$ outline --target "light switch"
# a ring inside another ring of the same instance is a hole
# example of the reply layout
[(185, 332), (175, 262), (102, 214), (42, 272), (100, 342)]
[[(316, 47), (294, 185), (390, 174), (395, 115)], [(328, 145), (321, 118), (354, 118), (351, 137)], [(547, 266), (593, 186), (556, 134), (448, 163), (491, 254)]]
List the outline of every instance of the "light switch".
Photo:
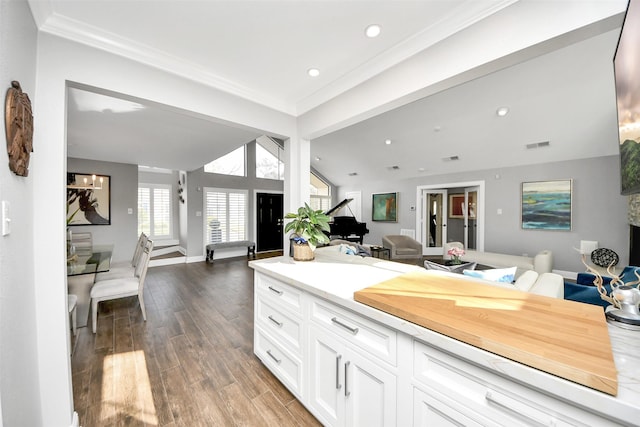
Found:
[(132, 208), (128, 208), (128, 214), (131, 215), (133, 214), (133, 210)]
[(502, 215), (502, 210), (503, 209), (499, 208), (497, 210), (497, 215)]
[(2, 211), (2, 235), (5, 236), (10, 234), (11, 228), (10, 230), (11, 220), (9, 214), (10, 203), (7, 201), (2, 200), (2, 205), (1, 207)]
[(196, 216), (196, 217), (200, 217), (202, 216), (202, 212), (201, 211), (197, 211), (195, 212)]

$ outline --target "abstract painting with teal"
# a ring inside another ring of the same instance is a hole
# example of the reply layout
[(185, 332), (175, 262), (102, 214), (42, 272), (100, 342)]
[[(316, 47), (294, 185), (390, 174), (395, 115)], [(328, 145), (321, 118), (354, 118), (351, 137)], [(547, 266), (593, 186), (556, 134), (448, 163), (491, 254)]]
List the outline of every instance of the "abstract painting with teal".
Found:
[(527, 182), (522, 184), (522, 229), (528, 229), (559, 230), (571, 230), (571, 194), (572, 180), (559, 180), (557, 181)]

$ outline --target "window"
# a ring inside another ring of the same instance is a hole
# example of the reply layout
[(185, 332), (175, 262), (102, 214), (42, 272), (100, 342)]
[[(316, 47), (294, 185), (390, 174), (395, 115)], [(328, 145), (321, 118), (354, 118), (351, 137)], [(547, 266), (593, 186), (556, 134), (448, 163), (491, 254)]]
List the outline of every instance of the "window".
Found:
[(205, 199), (204, 203), (205, 207), (204, 227), (206, 236), (205, 239), (206, 244), (212, 243), (229, 242), (246, 240), (247, 218), (247, 206), (248, 192), (245, 190), (234, 190), (226, 189), (204, 188), (204, 195)]
[(148, 235), (151, 239), (168, 239), (172, 238), (172, 214), (171, 197), (172, 187), (169, 185), (151, 184), (140, 184), (138, 190), (138, 234), (143, 232)]
[(265, 136), (262, 136), (256, 140), (256, 177), (277, 180), (284, 180), (284, 162), (282, 161), (283, 155), (283, 148), (276, 142), (270, 138)]
[(313, 209), (318, 210), (328, 211), (331, 207), (331, 195), (330, 186), (318, 176), (311, 172), (310, 175), (310, 205)]
[(238, 176), (245, 176), (245, 146), (243, 145), (237, 149), (209, 163), (204, 166), (204, 172)]

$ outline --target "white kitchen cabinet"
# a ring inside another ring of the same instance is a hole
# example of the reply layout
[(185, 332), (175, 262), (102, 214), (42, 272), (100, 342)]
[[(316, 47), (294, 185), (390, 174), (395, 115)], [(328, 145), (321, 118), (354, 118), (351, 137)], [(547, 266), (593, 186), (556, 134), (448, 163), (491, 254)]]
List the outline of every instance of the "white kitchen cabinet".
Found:
[(396, 375), (365, 357), (356, 351), (353, 345), (321, 327), (311, 324), (309, 331), (310, 346), (309, 363), (310, 372), (309, 381), (309, 406), (325, 425), (338, 426), (396, 426)]
[(305, 381), (305, 368), (306, 328), (303, 321), (305, 311), (302, 292), (275, 279), (262, 275), (256, 275), (255, 282), (254, 323), (254, 352), (279, 380), (299, 399), (304, 400)]

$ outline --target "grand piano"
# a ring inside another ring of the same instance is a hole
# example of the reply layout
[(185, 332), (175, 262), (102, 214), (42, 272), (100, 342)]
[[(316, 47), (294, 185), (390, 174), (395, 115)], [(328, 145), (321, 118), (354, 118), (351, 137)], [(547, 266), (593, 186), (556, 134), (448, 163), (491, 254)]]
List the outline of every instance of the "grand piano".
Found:
[(350, 209), (348, 205), (353, 199), (349, 198), (350, 199), (345, 199), (329, 210), (324, 213), (330, 216), (344, 207), (347, 207), (351, 213), (351, 216), (334, 216), (332, 221), (329, 223), (330, 229), (329, 233), (329, 238), (336, 237), (353, 242), (363, 243), (363, 238), (365, 234), (369, 233), (365, 223), (358, 222)]

